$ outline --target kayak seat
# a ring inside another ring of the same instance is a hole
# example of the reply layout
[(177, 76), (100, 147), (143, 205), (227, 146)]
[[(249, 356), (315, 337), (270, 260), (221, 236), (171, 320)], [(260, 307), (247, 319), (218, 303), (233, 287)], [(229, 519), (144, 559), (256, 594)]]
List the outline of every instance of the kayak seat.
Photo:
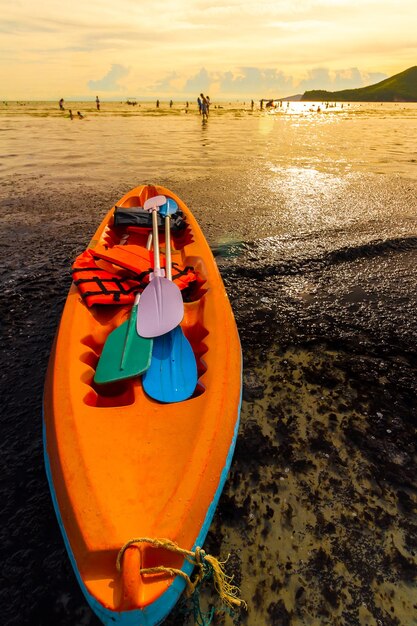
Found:
[[(81, 383), (85, 386), (85, 392), (83, 397), (83, 401), (87, 406), (96, 407), (114, 407), (127, 406), (133, 404), (135, 400), (133, 387), (130, 380), (126, 380), (104, 385), (99, 385), (94, 382), (94, 377), (96, 370), (98, 361), (107, 337), (107, 329), (103, 326), (98, 325), (94, 332), (82, 338), (80, 342), (80, 348), (81, 352), (79, 360), (79, 375)], [(120, 323), (120, 315), (113, 320), (114, 328)], [(102, 333), (99, 329), (103, 329)]]

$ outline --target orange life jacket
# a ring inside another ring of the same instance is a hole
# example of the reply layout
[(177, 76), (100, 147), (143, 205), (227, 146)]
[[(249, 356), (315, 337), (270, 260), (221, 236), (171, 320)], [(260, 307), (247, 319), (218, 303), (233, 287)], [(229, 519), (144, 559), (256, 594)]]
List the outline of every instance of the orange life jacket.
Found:
[[(72, 266), (72, 272), (73, 280), (88, 307), (98, 304), (107, 304), (111, 305), (118, 304), (133, 304), (136, 293), (143, 291), (149, 282), (149, 276), (153, 269), (149, 267), (140, 272), (128, 272), (128, 276), (119, 275), (99, 266), (92, 250), (88, 249), (76, 258)], [(191, 285), (190, 284), (199, 278), (191, 266), (181, 267), (176, 263), (172, 263), (172, 279), (182, 291)]]

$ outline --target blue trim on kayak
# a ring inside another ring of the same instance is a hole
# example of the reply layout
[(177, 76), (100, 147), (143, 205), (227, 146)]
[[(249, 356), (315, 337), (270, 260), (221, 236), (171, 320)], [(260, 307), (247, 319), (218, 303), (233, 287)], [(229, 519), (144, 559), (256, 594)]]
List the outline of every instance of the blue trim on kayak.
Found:
[[(120, 612), (111, 611), (102, 606), (87, 590), (79, 572), (65, 529), (61, 516), (53, 482), (47, 447), (45, 419), (43, 415), (43, 439), (45, 467), (54, 508), (68, 554), (79, 585), (87, 601), (91, 608), (105, 626), (157, 626), (163, 622), (172, 610), (185, 589), (185, 582), (182, 577), (176, 576), (167, 591), (152, 604), (142, 609)], [(236, 443), (239, 426), (242, 401), (242, 392), (233, 437), (226, 460), (225, 466), (221, 474), (217, 490), (209, 507), (202, 527), (193, 547), (202, 546), (209, 529), (230, 469)], [(193, 565), (185, 560), (182, 570), (190, 576), (193, 570)]]

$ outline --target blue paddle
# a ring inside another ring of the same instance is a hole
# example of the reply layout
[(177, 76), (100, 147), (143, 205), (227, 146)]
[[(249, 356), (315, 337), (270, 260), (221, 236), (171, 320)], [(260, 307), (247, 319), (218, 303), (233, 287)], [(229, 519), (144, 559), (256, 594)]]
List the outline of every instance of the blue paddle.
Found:
[[(183, 333), (180, 325), (169, 332), (154, 338), (152, 356), (150, 366), (143, 375), (143, 388), (150, 397), (161, 402), (179, 402), (187, 399), (193, 394), (198, 380), (196, 360), (191, 345)], [(172, 281), (171, 247), (170, 234), (170, 216), (178, 210), (178, 206), (174, 199), (167, 198), (167, 202), (159, 208), (159, 212), (165, 219), (166, 277)]]
[(169, 403), (180, 402), (189, 398), (194, 392), (197, 382), (197, 370), (195, 357), (190, 344), (184, 335), (181, 327), (177, 325), (175, 329), (164, 335), (154, 338), (152, 356), (150, 365), (143, 375), (143, 387), (148, 396), (161, 402)]

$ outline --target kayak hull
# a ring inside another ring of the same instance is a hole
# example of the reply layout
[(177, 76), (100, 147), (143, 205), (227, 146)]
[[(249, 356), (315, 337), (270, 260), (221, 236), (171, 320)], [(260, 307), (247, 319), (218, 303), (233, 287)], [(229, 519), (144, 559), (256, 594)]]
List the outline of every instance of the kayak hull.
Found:
[[(175, 567), (191, 575), (192, 565), (180, 556), (159, 548), (155, 550), (144, 544), (127, 548), (121, 574), (116, 571), (116, 558), (123, 545), (134, 537), (169, 538), (187, 551), (203, 545), (231, 464), (239, 425), (242, 382), (242, 359), (237, 329), (219, 272), (203, 235), (190, 211), (175, 194), (160, 186), (140, 186), (125, 195), (116, 206), (135, 207), (154, 195), (165, 195), (177, 201), (188, 223), (185, 232), (172, 239), (173, 260), (194, 267), (202, 278), (197, 289), (184, 305), (185, 313), (181, 326), (195, 353), (198, 373), (197, 387), (189, 400), (174, 404), (162, 404), (147, 397), (140, 377), (103, 386), (94, 383), (95, 368), (107, 336), (130, 315), (130, 307), (100, 306), (87, 308), (75, 286), (71, 287), (51, 354), (45, 385), (44, 402), (44, 450), (46, 471), (55, 509), (66, 547), (79, 584), (90, 606), (104, 624), (153, 626), (162, 623), (184, 591), (185, 583), (181, 576), (142, 576), (141, 568), (160, 566)], [(112, 214), (110, 210), (90, 243), (90, 248), (104, 243), (118, 244), (119, 230), (112, 228)], [(139, 244), (132, 229), (132, 242)]]
[[(44, 453), (45, 467), (54, 508), (67, 551), (78, 583), (89, 606), (105, 626), (111, 626), (115, 624), (122, 626), (155, 626), (162, 623), (172, 610), (183, 593), (185, 586), (183, 578), (177, 576), (170, 587), (160, 599), (145, 609), (120, 612), (107, 609), (90, 594), (85, 585), (79, 570), (62, 520), (52, 477), (46, 443), (46, 433), (43, 427)], [(239, 421), (237, 421), (234, 436), (216, 494), (210, 506), (205, 520), (193, 548), (203, 545), (212, 520), (231, 465), (238, 432)], [(192, 567), (186, 560), (182, 568), (189, 576), (192, 572)]]

